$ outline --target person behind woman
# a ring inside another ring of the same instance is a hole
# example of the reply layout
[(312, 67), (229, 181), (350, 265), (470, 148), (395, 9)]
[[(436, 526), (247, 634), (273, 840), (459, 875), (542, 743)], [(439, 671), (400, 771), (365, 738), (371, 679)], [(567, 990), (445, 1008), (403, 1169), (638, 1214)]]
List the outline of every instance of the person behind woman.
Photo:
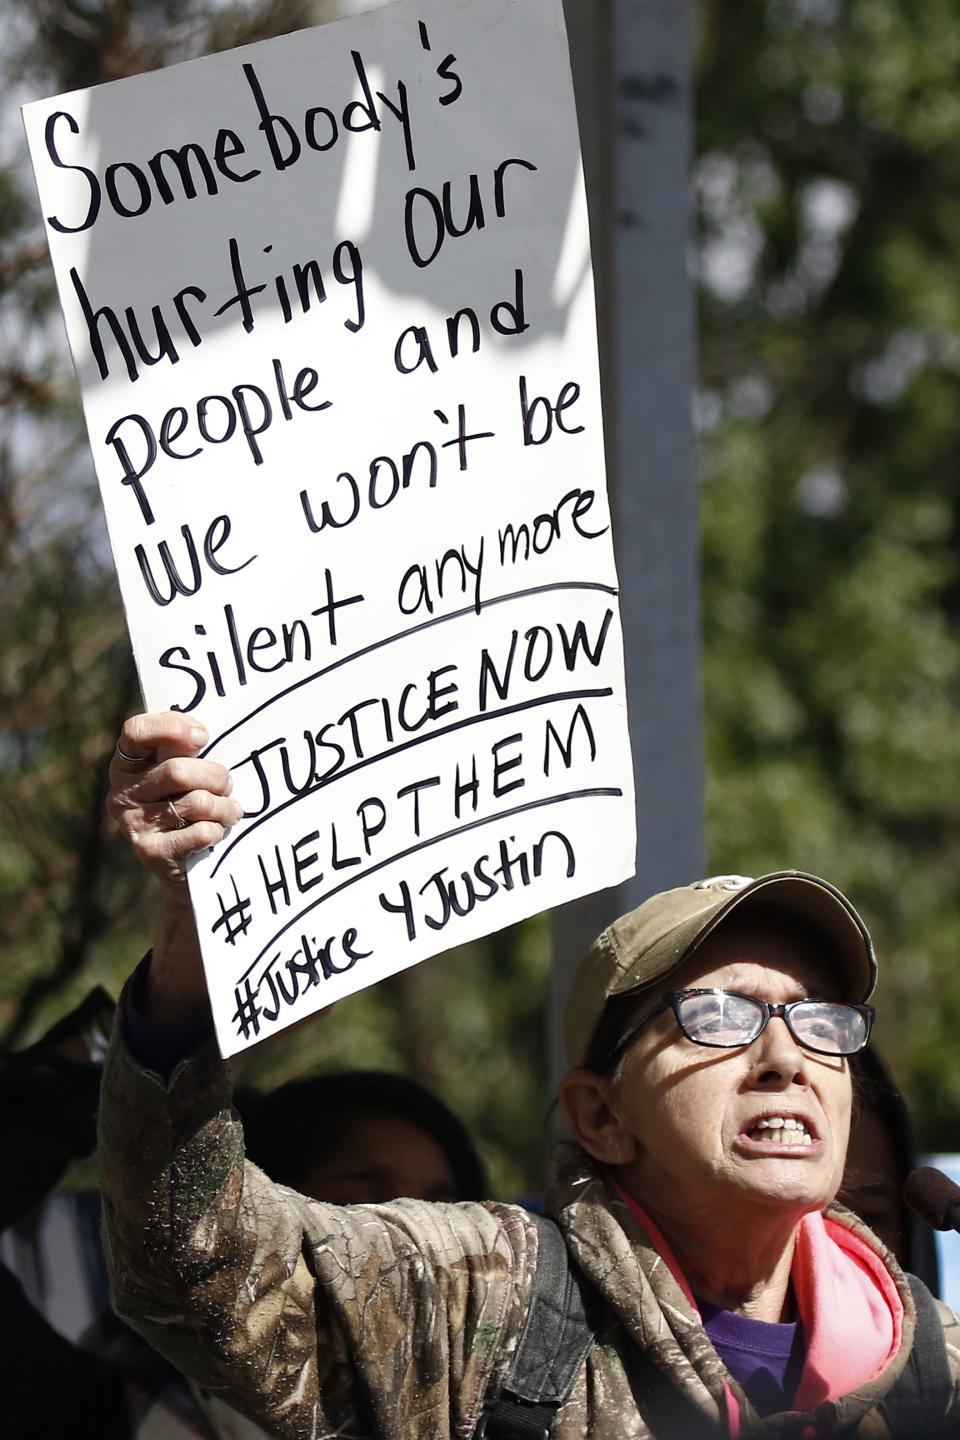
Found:
[[(850, 1059), (869, 1038), (876, 961), (870, 936), (850, 902), (825, 880), (789, 870), (753, 879), (718, 877), (656, 895), (605, 931), (581, 966), (567, 1005), (568, 1071), (559, 1094), (580, 1153), (546, 1201), (584, 1287), (593, 1339), (562, 1392), (548, 1433), (563, 1440), (673, 1440), (677, 1435), (870, 1436), (899, 1433), (902, 1397), (922, 1401), (921, 1435), (957, 1421), (960, 1321), (906, 1281), (896, 1262), (856, 1218), (833, 1204), (843, 1173), (851, 1119)], [(225, 1070), (212, 1043), (195, 931), (183, 881), (183, 861), (239, 818), (225, 769), (195, 755), (205, 740), (188, 717), (166, 714), (128, 720), (112, 768), (111, 810), (164, 888), (164, 911), (152, 959), (128, 988), (105, 1079), (100, 1128), (104, 1201), (117, 1307), (177, 1363), (280, 1436), (470, 1437), (486, 1424), (527, 1344), (539, 1252), (550, 1232), (518, 1206), (414, 1202), (342, 1208), (308, 1201), (245, 1164)], [(144, 1028), (178, 1041), (182, 1055), (166, 1077), (150, 1072), (130, 1049)]]
[(402, 1196), (441, 1201), (481, 1200), (487, 1188), (484, 1167), (466, 1127), (438, 1096), (412, 1078), (395, 1072), (346, 1070), (293, 1080), (272, 1091), (245, 1091), (235, 1096), (245, 1133), (247, 1155), (274, 1180), (314, 1198), (337, 1204), (378, 1203)]
[(938, 1252), (933, 1228), (910, 1209), (903, 1196), (903, 1183), (918, 1164), (912, 1121), (906, 1102), (883, 1058), (871, 1042), (854, 1058), (854, 1080), (856, 1121), (852, 1129), (843, 1182), (839, 1196), (843, 1204), (860, 1216), (890, 1249), (903, 1269), (918, 1276), (935, 1296), (941, 1295)]

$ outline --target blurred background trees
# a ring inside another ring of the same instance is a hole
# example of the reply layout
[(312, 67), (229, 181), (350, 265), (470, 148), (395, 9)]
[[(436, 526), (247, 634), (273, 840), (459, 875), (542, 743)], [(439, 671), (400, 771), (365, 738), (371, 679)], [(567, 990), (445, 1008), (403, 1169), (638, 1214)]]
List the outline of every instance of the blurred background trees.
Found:
[(828, 876), (857, 899), (874, 931), (881, 959), (879, 1042), (912, 1099), (923, 1143), (942, 1150), (960, 1147), (960, 1075), (955, 1040), (960, 1013), (960, 898), (956, 876), (960, 833), (960, 554), (960, 88), (960, 10), (947, 0), (744, 0), (735, 7), (700, 6), (696, 264), (701, 297), (701, 447), (709, 852), (715, 869), (751, 872), (792, 864)]
[[(922, 1142), (939, 1150), (960, 1148), (960, 1065), (953, 1061), (960, 1010), (960, 903), (955, 875), (960, 827), (960, 476), (960, 9), (946, 0), (739, 0), (735, 8), (704, 0), (697, 7), (697, 132), (694, 267), (700, 298), (701, 383), (695, 410), (701, 441), (708, 843), (711, 870), (751, 873), (793, 865), (826, 875), (851, 893), (874, 928), (882, 962), (880, 1043), (914, 1105)], [(154, 67), (332, 17), (337, 0), (233, 4), (115, 0), (0, 0), (5, 104), (0, 130), (0, 572), (0, 1020), (7, 1043), (24, 1044), (99, 980), (113, 991), (146, 944), (150, 917), (140, 876), (102, 814), (106, 767), (120, 720), (138, 706), (136, 684), (17, 113), (22, 101)], [(316, 1066), (396, 1065), (437, 1086), (477, 1133), (502, 1193), (534, 1188), (539, 1178), (546, 1090), (542, 1006), (550, 958), (543, 918), (427, 963), (352, 999), (245, 1058), (245, 1079), (275, 1083)]]

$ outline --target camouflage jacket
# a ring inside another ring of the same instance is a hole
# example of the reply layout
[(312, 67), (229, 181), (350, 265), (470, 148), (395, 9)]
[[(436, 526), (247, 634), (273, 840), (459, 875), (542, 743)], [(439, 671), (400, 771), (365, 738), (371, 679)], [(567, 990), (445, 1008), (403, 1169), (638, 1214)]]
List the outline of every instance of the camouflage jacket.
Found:
[[(334, 1207), (308, 1200), (272, 1182), (243, 1157), (242, 1128), (231, 1110), (227, 1072), (210, 1044), (178, 1066), (167, 1085), (135, 1063), (116, 1036), (105, 1074), (100, 1124), (106, 1238), (116, 1308), (213, 1398), (225, 1401), (275, 1435), (297, 1440), (343, 1437), (403, 1440), (468, 1440), (504, 1383), (525, 1317), (536, 1259), (537, 1230), (524, 1210), (512, 1205), (440, 1204), (401, 1200), (385, 1206)], [(636, 1344), (703, 1418), (703, 1433), (726, 1431), (725, 1385), (740, 1401), (740, 1434), (808, 1440), (842, 1431), (865, 1440), (889, 1435), (877, 1406), (907, 1362), (913, 1339), (915, 1307), (908, 1286), (892, 1260), (885, 1256), (905, 1305), (902, 1348), (880, 1377), (831, 1405), (757, 1419), (641, 1226), (599, 1177), (587, 1174), (556, 1190), (550, 1203), (571, 1253), (604, 1299), (597, 1339), (551, 1429), (555, 1440), (674, 1440), (675, 1432), (638, 1408), (621, 1356)], [(941, 1306), (954, 1387), (951, 1415), (960, 1415), (960, 1321)]]

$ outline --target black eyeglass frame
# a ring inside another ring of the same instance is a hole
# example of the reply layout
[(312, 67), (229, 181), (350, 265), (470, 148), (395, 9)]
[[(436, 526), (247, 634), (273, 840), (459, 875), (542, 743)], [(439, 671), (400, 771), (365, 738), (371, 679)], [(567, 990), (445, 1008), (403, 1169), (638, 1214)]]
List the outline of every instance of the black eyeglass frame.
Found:
[[(668, 1009), (672, 1008), (679, 1027), (686, 1038), (693, 1043), (706, 1048), (731, 1049), (743, 1048), (761, 1037), (771, 1018), (782, 1018), (795, 1042), (806, 1050), (834, 1058), (847, 1058), (863, 1049), (869, 1040), (875, 1018), (875, 1007), (865, 1003), (826, 1001), (811, 997), (781, 1004), (764, 1001), (758, 997), (717, 987), (691, 988), (668, 992), (640, 1019), (627, 1029), (610, 1054), (608, 1065), (615, 1068), (628, 1047), (645, 1028)], [(683, 999), (694, 996), (712, 994), (728, 995), (751, 1002), (762, 1010), (763, 1017), (757, 1032), (748, 1040), (727, 1043), (698, 1039), (687, 1031), (681, 1018), (679, 1004)], [(865, 1022), (865, 1036), (854, 1050), (843, 1052), (822, 1049), (799, 1037), (794, 1030), (790, 1017), (795, 1007), (812, 1003), (836, 1005), (857, 1012)]]

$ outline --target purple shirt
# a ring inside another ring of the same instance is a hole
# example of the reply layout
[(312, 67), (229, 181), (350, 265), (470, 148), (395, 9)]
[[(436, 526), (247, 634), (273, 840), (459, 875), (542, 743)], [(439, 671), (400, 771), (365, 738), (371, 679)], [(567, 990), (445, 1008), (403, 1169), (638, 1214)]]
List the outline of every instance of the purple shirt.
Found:
[(764, 1416), (791, 1409), (801, 1376), (805, 1357), (805, 1345), (800, 1322), (776, 1323), (759, 1321), (737, 1313), (721, 1309), (697, 1299), (705, 1330), (723, 1362), (740, 1385), (760, 1415)]

